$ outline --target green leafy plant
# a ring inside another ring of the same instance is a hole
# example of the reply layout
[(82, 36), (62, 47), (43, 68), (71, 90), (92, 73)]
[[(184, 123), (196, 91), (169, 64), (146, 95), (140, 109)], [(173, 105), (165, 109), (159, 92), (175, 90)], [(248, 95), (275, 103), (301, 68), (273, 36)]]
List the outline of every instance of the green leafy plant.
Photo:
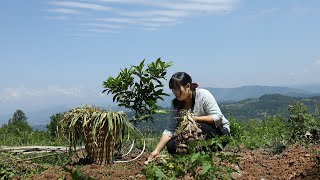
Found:
[(307, 107), (301, 102), (295, 102), (294, 104), (290, 105), (289, 106), (288, 110), (290, 111), (290, 115), (288, 119), (289, 126), (290, 132), (290, 142), (294, 143), (295, 142), (307, 142), (311, 140), (307, 137), (307, 134), (309, 134), (312, 136), (316, 136), (310, 141), (320, 141), (319, 136), (320, 132), (319, 125), (320, 125), (318, 120), (309, 112), (308, 111)]
[(16, 110), (12, 117), (8, 120), (8, 124), (3, 124), (0, 129), (0, 143), (1, 145), (12, 146), (31, 145), (33, 144), (42, 145), (45, 143), (50, 144), (47, 140), (48, 136), (49, 138), (49, 133), (48, 133), (44, 131), (33, 130), (26, 120), (29, 118), (27, 118), (22, 110)]
[(123, 107), (128, 108), (134, 112), (133, 119), (130, 120), (135, 124), (142, 121), (152, 120), (152, 115), (156, 113), (165, 113), (161, 111), (160, 112), (157, 104), (158, 100), (163, 100), (163, 96), (170, 96), (162, 91), (164, 86), (160, 80), (166, 80), (165, 76), (167, 73), (167, 68), (171, 66), (173, 62), (165, 62), (158, 58), (155, 62), (151, 62), (145, 66), (145, 59), (138, 65), (123, 69), (119, 73), (117, 77), (110, 77), (105, 81), (103, 82), (104, 92), (113, 94), (113, 101), (118, 103), (118, 105)]
[(234, 145), (238, 145), (243, 144), (248, 148), (254, 149), (255, 148), (272, 148), (276, 146), (276, 150), (271, 150), (275, 152), (280, 152), (281, 146), (285, 145), (289, 135), (288, 126), (285, 122), (285, 118), (278, 116), (265, 116), (262, 120), (252, 119), (246, 121), (236, 122), (232, 119), (230, 120), (231, 124), (231, 140), (232, 140), (230, 144)]
[(1, 151), (0, 156), (0, 179), (12, 179), (15, 177), (22, 178), (20, 179), (25, 179), (29, 176), (33, 174), (36, 174), (45, 170), (49, 167), (45, 164), (27, 163), (23, 161), (22, 161), (16, 157), (16, 156), (11, 153), (2, 153)]
[(53, 115), (50, 118), (50, 123), (46, 126), (50, 135), (53, 139), (57, 138), (58, 136), (57, 131), (58, 133), (60, 128), (59, 124), (59, 121), (62, 119), (63, 115), (62, 113), (57, 113)]
[[(225, 139), (225, 137), (219, 137), (208, 140), (203, 140), (190, 142), (188, 149), (188, 153), (184, 155), (175, 156), (165, 161), (164, 161), (162, 165), (158, 165), (153, 162), (149, 165), (143, 170), (145, 174), (147, 179), (174, 179), (178, 178), (191, 177), (197, 179), (232, 179), (232, 173), (237, 171), (232, 165), (239, 163), (239, 156), (235, 154), (229, 152), (217, 151), (212, 151), (212, 149), (216, 148), (222, 148), (222, 143)], [(200, 152), (198, 148), (200, 146), (203, 148)]]

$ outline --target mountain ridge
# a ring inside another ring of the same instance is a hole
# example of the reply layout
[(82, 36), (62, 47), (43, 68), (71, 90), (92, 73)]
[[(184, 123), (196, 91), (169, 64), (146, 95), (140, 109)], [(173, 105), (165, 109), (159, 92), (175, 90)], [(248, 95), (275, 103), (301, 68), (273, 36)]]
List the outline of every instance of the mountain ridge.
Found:
[(222, 102), (234, 101), (238, 101), (250, 98), (258, 98), (263, 95), (266, 94), (279, 94), (295, 96), (311, 96), (314, 94), (302, 89), (286, 87), (282, 86), (267, 86), (255, 85), (252, 85), (248, 86), (244, 86), (232, 88), (223, 88), (203, 87), (208, 90), (213, 94), (217, 101)]

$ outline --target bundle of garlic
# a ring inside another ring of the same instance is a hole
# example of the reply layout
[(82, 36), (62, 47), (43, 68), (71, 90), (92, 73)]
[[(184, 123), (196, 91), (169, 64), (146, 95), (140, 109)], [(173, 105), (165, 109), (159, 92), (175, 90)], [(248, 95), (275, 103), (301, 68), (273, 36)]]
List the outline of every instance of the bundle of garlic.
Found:
[(176, 149), (177, 154), (186, 154), (188, 149), (188, 146), (187, 146), (190, 141), (203, 140), (206, 138), (203, 134), (201, 129), (199, 128), (197, 123), (193, 120), (191, 112), (186, 110), (180, 110), (178, 113), (177, 121), (178, 120), (180, 124), (177, 129), (173, 135), (174, 136), (172, 137), (176, 139), (177, 147), (177, 151)]

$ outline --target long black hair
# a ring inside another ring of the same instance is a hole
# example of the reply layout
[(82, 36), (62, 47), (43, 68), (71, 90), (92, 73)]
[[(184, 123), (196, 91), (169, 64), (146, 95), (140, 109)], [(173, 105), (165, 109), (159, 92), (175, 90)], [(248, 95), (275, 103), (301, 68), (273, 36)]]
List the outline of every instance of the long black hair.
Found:
[[(198, 84), (194, 83), (192, 83), (192, 79), (190, 75), (184, 72), (178, 72), (174, 74), (173, 74), (169, 82), (169, 88), (172, 89), (177, 89), (181, 92), (180, 86), (187, 87), (185, 86), (189, 83), (190, 84), (190, 88), (192, 91), (192, 110), (193, 108), (195, 103), (196, 89), (198, 86)], [(172, 100), (172, 103), (175, 109), (179, 110), (183, 108), (183, 103), (181, 102), (176, 98)]]

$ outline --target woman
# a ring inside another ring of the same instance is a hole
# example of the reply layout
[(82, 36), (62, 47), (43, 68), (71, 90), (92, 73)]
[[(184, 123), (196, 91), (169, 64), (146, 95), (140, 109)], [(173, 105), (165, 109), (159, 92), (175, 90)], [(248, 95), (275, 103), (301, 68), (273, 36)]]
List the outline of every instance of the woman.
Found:
[(230, 133), (229, 121), (227, 120), (221, 112), (219, 107), (215, 99), (211, 93), (207, 90), (203, 89), (196, 89), (198, 85), (196, 83), (192, 83), (192, 79), (187, 73), (183, 72), (176, 72), (171, 78), (169, 82), (169, 86), (173, 93), (176, 98), (172, 100), (172, 104), (170, 108), (169, 117), (166, 128), (163, 133), (161, 138), (154, 151), (150, 154), (148, 158), (148, 162), (152, 161), (155, 157), (159, 155), (160, 151), (167, 145), (167, 149), (170, 154), (176, 154), (176, 143), (174, 138), (172, 138), (173, 134), (177, 127), (177, 123), (175, 122), (175, 118), (173, 118), (177, 116), (177, 111), (182, 109), (191, 110), (194, 116), (192, 117), (195, 122), (199, 123), (203, 133), (206, 135), (207, 139), (214, 137), (214, 135), (229, 135)]

